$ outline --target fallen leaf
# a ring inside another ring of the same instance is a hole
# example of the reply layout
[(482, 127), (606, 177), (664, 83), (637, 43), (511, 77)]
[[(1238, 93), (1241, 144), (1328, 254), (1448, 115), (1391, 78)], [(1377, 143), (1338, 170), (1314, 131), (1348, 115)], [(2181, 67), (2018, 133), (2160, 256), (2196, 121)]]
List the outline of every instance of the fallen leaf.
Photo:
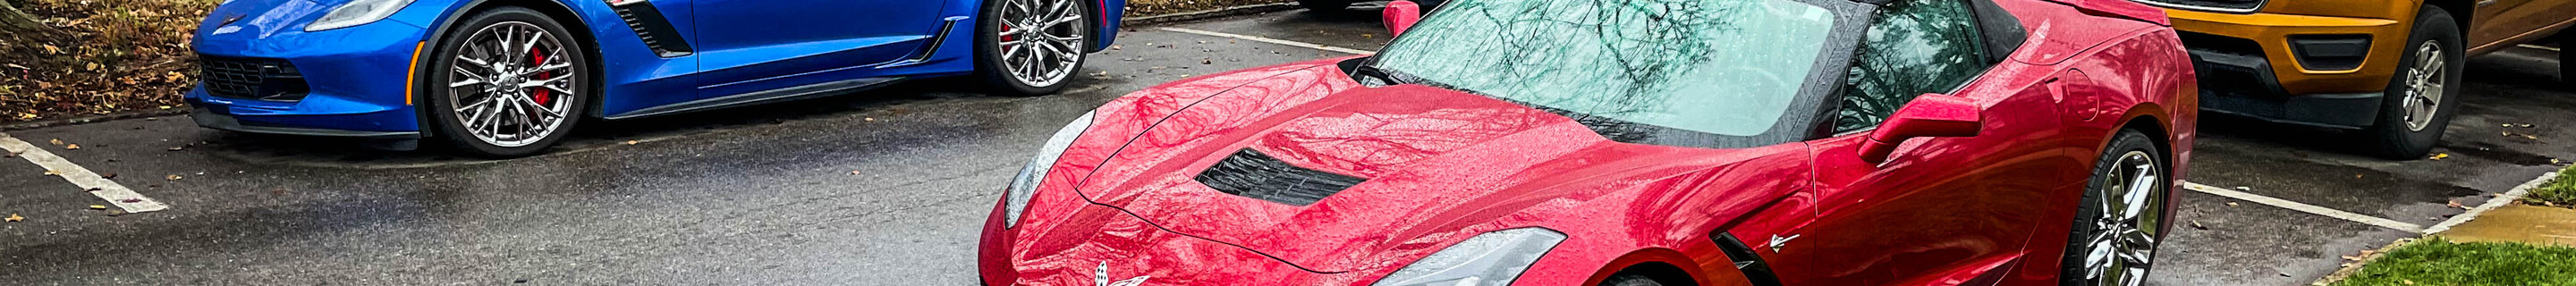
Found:
[(100, 176), (104, 179), (112, 179), (117, 177), (117, 173), (106, 173)]
[(852, 170), (847, 173), (851, 175), (856, 175), (861, 174), (861, 171), (857, 170)]
[(2519, 127), (2526, 128), (2533, 128), (2536, 126), (2533, 124), (2520, 124)]
[(2190, 226), (2193, 228), (2201, 230), (2207, 230), (2208, 228), (2204, 226), (2200, 223), (2196, 221), (2192, 221)]
[(167, 175), (166, 178), (168, 180), (180, 180), (184, 178), (182, 176), (173, 174), (174, 175)]
[(2341, 256), (2341, 258), (2350, 261), (2359, 261), (2363, 258), (2356, 256)]
[(2462, 204), (2455, 200), (2451, 200), (2447, 202), (2447, 206), (2450, 207), (2455, 208), (2468, 209), (2468, 207)]
[(107, 208), (107, 206), (103, 205), (88, 205), (89, 209), (98, 210), (103, 210)]
[(69, 144), (64, 148), (67, 150), (77, 150), (82, 148), (78, 145), (74, 144)]
[(630, 140), (623, 142), (623, 144), (628, 145), (636, 145), (640, 143), (641, 142), (633, 140)]
[(2412, 285), (2416, 284), (2416, 283), (2410, 280), (2405, 279), (2401, 279), (2401, 283), (2407, 285)]
[(872, 117), (866, 117), (862, 119), (865, 121), (874, 121), (876, 120)]
[(52, 139), (48, 142), (52, 145), (65, 145), (65, 143), (59, 139)]
[(2237, 189), (2235, 190), (2244, 191), (2251, 191), (2251, 188), (2246, 186), (2239, 186), (2235, 188)]
[(2437, 153), (2427, 158), (2430, 160), (2441, 160), (2451, 156), (2446, 153)]
[(2231, 207), (2235, 207), (2240, 205), (2236, 202), (2228, 202), (2227, 205)]
[(4, 220), (8, 222), (19, 222), (24, 220), (24, 218), (14, 213), (1, 220)]
[(51, 169), (44, 171), (44, 175), (51, 176), (61, 175), (61, 172), (56, 170), (49, 170)]
[(172, 147), (167, 149), (167, 151), (180, 151), (184, 150), (187, 146), (180, 146), (178, 147)]

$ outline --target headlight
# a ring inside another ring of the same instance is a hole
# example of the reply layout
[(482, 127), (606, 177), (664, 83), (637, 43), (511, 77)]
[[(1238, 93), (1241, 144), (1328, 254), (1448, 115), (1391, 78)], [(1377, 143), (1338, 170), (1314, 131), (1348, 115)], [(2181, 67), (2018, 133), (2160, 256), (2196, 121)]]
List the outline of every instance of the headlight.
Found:
[(1374, 286), (1452, 285), (1462, 286), (1479, 285), (1509, 285), (1543, 255), (1567, 238), (1565, 234), (1544, 228), (1528, 227), (1490, 232), (1478, 235), (1419, 260), (1377, 281)]
[(1005, 218), (1006, 228), (1015, 226), (1032, 198), (1035, 191), (1059, 157), (1068, 149), (1075, 139), (1092, 125), (1094, 113), (1087, 112), (1055, 133), (1012, 180), (1006, 191)]
[(356, 26), (371, 23), (385, 19), (410, 4), (415, 0), (356, 0), (343, 4), (308, 25), (304, 31), (314, 32)]

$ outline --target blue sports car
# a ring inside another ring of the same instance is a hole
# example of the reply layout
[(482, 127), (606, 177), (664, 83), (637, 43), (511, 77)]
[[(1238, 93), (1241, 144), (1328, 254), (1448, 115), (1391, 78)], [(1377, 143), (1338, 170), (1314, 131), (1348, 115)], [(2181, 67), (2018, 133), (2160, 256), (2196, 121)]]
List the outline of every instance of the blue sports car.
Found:
[(497, 157), (525, 156), (545, 150), (585, 118), (625, 119), (839, 93), (882, 86), (907, 79), (969, 75), (989, 84), (995, 93), (1022, 96), (1047, 94), (1062, 89), (1090, 53), (1106, 49), (1117, 30), (1124, 0), (231, 0), (212, 11), (195, 35), (194, 48), (200, 54), (202, 83), (186, 95), (200, 126), (241, 132), (370, 138), (384, 148), (409, 149), (422, 140), (448, 143), (467, 153)]

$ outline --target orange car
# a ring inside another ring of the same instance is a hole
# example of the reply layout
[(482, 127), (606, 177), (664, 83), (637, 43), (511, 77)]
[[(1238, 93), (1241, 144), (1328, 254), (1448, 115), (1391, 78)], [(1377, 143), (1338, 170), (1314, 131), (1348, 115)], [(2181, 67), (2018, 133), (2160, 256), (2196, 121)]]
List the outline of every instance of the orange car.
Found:
[(2453, 114), (2464, 58), (2543, 39), (2576, 22), (2576, 0), (2375, 0), (2319, 1), (2297, 0), (2134, 0), (2165, 8), (2195, 61), (2203, 87), (2202, 105), (2206, 110), (2280, 122), (2353, 130), (2369, 139), (2380, 155), (2392, 158), (2421, 158), (2435, 145)]

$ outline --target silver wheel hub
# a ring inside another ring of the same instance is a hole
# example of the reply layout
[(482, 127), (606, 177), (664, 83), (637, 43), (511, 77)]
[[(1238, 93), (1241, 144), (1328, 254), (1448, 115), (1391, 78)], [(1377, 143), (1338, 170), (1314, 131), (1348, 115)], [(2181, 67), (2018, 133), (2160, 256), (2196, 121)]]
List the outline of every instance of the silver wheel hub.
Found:
[(522, 22), (503, 22), (472, 32), (457, 48), (457, 57), (449, 60), (452, 68), (445, 90), (447, 104), (466, 133), (485, 143), (502, 147), (518, 147), (532, 145), (556, 133), (568, 121), (576, 93), (574, 88), (583, 71), (569, 58), (556, 56), (569, 50), (553, 35), (533, 24)]
[(2096, 195), (2099, 199), (2094, 219), (2088, 222), (2096, 232), (2088, 235), (2084, 242), (2088, 251), (2081, 262), (2086, 270), (2086, 279), (2103, 286), (2142, 286), (2149, 266), (2152, 262), (2161, 222), (2164, 189), (2169, 185), (2161, 175), (2162, 170), (2153, 157), (2142, 151), (2130, 151), (2118, 157), (2109, 173), (2098, 175), (2110, 180)]
[(1080, 5), (1070, 0), (1002, 0), (1004, 5), (996, 18), (1001, 24), (996, 50), (999, 64), (1012, 79), (1031, 86), (1050, 86), (1067, 79), (1084, 55), (1085, 41), (1089, 28)]
[(2405, 81), (2407, 90), (2403, 92), (2400, 104), (2406, 124), (2410, 131), (2421, 131), (2430, 126), (2438, 114), (2443, 97), (2445, 93), (2447, 66), (2442, 47), (2433, 41), (2425, 41), (2414, 52), (2416, 66), (2409, 67), (2405, 72)]

